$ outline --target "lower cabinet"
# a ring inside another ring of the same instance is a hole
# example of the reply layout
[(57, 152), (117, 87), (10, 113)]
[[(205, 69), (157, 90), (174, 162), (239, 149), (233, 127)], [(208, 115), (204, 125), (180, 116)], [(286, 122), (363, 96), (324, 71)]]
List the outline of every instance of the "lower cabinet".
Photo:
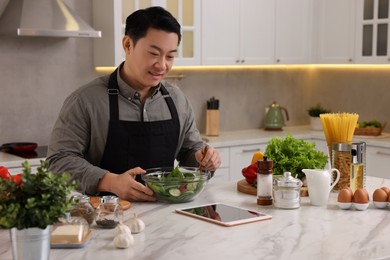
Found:
[(242, 174), (242, 169), (247, 166), (250, 165), (253, 155), (256, 151), (260, 151), (265, 152), (266, 147), (268, 143), (259, 143), (257, 144), (250, 145), (236, 146), (230, 147), (229, 159), (230, 161), (230, 180), (239, 180), (244, 178)]
[(367, 145), (366, 152), (366, 174), (367, 176), (371, 176), (390, 179), (390, 148), (378, 147)]

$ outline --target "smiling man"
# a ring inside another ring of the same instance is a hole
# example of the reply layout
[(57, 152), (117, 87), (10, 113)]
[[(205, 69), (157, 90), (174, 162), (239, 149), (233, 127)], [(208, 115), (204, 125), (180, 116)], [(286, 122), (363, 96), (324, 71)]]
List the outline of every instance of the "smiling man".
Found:
[(51, 171), (60, 173), (65, 171), (71, 173), (73, 178), (80, 181), (79, 192), (90, 195), (112, 193), (124, 199), (132, 201), (153, 201), (155, 198), (152, 191), (142, 183), (141, 174), (145, 173), (145, 169), (157, 167), (173, 166), (175, 158), (183, 166), (195, 166), (202, 164), (204, 168), (214, 172), (220, 165), (221, 161), (218, 151), (212, 147), (208, 148), (206, 153), (202, 152), (205, 145), (196, 126), (191, 105), (179, 88), (161, 82), (165, 75), (171, 70), (181, 39), (180, 25), (171, 14), (161, 7), (152, 7), (139, 10), (127, 17), (125, 33), (122, 42), (126, 60), (111, 74), (98, 78), (75, 91), (65, 101), (51, 135), (47, 160)]

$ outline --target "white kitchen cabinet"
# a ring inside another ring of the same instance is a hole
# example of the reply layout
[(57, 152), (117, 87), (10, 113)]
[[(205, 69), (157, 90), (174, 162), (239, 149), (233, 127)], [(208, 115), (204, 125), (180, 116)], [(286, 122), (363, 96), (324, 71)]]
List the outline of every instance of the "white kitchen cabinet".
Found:
[(386, 64), (390, 63), (389, 18), (389, 0), (357, 0), (356, 17), (356, 57), (357, 63), (369, 63)]
[(326, 64), (339, 64), (337, 63), (345, 64), (354, 63), (355, 23), (355, 0), (319, 0), (315, 2), (315, 28), (318, 29), (313, 31), (314, 49), (314, 59), (315, 63)]
[(258, 144), (238, 146), (234, 146), (230, 147), (230, 180), (240, 180), (244, 178), (242, 174), (242, 169), (250, 165), (253, 155), (256, 151), (260, 151), (265, 152), (266, 147), (268, 143), (258, 143)]
[(181, 25), (182, 29), (182, 41), (178, 48), (178, 52), (174, 64), (175, 66), (190, 65), (200, 65), (200, 1), (176, 0), (93, 0), (93, 24), (95, 28), (102, 31), (102, 37), (94, 40), (94, 62), (96, 67), (105, 67), (118, 66), (124, 59), (124, 52), (122, 46), (122, 40), (124, 33), (126, 20), (127, 16), (138, 9), (154, 6), (162, 6), (171, 12)]
[(366, 150), (366, 172), (367, 176), (371, 176), (390, 179), (390, 148), (379, 147), (367, 145)]
[(277, 0), (276, 5), (275, 41), (275, 63), (280, 64), (299, 64), (310, 63), (312, 52), (312, 42), (313, 4), (312, 0)]
[(274, 23), (275, 5), (273, 1), (263, 0), (247, 0), (243, 1), (237, 0), (204, 0), (202, 3), (202, 65), (238, 65), (242, 64), (246, 65), (255, 64), (269, 64), (273, 63), (274, 44)]

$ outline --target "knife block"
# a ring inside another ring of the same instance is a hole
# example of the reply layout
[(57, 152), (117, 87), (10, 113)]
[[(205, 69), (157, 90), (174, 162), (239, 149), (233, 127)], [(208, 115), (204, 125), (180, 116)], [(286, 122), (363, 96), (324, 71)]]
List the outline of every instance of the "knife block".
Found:
[(218, 136), (219, 134), (219, 127), (220, 121), (219, 110), (207, 110), (206, 113), (206, 135), (211, 136)]

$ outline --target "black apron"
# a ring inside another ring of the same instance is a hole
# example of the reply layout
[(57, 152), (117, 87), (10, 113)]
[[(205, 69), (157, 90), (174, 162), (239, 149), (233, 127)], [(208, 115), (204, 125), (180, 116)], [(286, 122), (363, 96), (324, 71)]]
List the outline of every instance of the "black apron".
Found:
[[(117, 69), (110, 75), (108, 88), (109, 98), (110, 114), (109, 127), (105, 149), (101, 160), (100, 167), (113, 173), (120, 174), (130, 169), (138, 166), (144, 169), (159, 167), (173, 167), (180, 130), (180, 124), (177, 111), (173, 101), (165, 87), (161, 84), (160, 90), (169, 108), (172, 118), (168, 120), (146, 122), (136, 121), (123, 121), (119, 120), (119, 109), (118, 102), (119, 88), (117, 80)], [(136, 180), (144, 184), (140, 175), (137, 175)]]

